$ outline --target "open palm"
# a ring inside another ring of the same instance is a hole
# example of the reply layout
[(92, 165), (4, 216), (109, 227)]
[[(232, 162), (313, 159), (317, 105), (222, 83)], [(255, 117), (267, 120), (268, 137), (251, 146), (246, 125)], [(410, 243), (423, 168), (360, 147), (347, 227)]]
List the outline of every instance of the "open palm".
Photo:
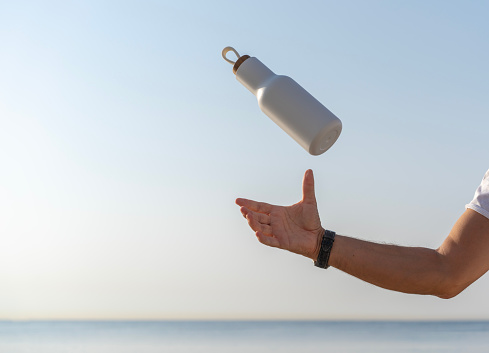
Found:
[(317, 207), (314, 189), (314, 179), (312, 170), (306, 170), (303, 181), (303, 196), (302, 200), (295, 204), (290, 206), (278, 206), (241, 198), (236, 199), (236, 204), (241, 206), (240, 210), (255, 233), (260, 242), (266, 245), (283, 249), (300, 254), (315, 260), (319, 249), (320, 238), (324, 231), (321, 225)]

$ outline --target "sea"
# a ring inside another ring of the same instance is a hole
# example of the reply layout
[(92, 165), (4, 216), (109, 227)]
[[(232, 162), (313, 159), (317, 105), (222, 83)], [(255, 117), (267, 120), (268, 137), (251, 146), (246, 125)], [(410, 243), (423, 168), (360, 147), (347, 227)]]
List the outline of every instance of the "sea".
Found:
[(348, 353), (371, 352), (456, 352), (485, 353), (489, 352), (489, 321), (425, 321), (421, 322), (373, 321), (0, 321), (0, 353), (152, 353), (173, 352), (178, 353), (226, 353), (299, 352), (303, 353), (332, 352)]

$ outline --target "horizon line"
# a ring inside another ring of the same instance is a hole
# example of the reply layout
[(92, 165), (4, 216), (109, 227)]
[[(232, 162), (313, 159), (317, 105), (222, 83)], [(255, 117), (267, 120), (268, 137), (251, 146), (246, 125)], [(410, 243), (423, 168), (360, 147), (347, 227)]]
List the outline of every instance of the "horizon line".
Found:
[(0, 318), (0, 323), (13, 322), (102, 322), (189, 322), (428, 322), (489, 322), (489, 318), (402, 318), (297, 318), (293, 319), (289, 318), (206, 318), (119, 318), (17, 318), (13, 319), (9, 318)]

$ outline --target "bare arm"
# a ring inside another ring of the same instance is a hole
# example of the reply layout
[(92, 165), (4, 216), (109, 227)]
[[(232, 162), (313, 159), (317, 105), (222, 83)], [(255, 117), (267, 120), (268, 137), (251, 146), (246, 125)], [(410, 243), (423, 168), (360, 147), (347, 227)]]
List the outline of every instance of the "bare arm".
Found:
[[(337, 235), (331, 253), (329, 264), (358, 278), (383, 288), (408, 293), (435, 295), (442, 298), (451, 298), (459, 293), (489, 270), (489, 219), (470, 209), (463, 213), (442, 245), (437, 250), (417, 247), (407, 247), (374, 243)], [(236, 203), (241, 206), (241, 211), (254, 231), (259, 241), (267, 245), (284, 249), (300, 254), (315, 260), (319, 251), (319, 244), (322, 233), (314, 192), (314, 180), (311, 170), (305, 173), (303, 184), (303, 200), (291, 206), (279, 206), (243, 199), (237, 199)]]
[(450, 298), (458, 294), (485, 273), (489, 268), (489, 219), (469, 209), (458, 220), (449, 235), (440, 248), (435, 250), (417, 247), (406, 247), (373, 243), (342, 236), (337, 236), (331, 253), (330, 262), (332, 266), (363, 280), (384, 288), (407, 293), (435, 295), (442, 298)]

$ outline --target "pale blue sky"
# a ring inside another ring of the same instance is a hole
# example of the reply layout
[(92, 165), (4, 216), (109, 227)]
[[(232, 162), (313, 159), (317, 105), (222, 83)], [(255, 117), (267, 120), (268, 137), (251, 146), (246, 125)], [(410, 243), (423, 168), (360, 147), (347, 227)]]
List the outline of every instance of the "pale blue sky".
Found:
[[(302, 175), (308, 167), (314, 170), (321, 218), (325, 227), (362, 239), (417, 246), (438, 247), (472, 196), (488, 166), (489, 94), (489, 3), (485, 1), (245, 1), (125, 1), (45, 2), (0, 1), (0, 306), (0, 319), (39, 318), (140, 318), (145, 319), (214, 318), (414, 319), (489, 318), (489, 276), (484, 277), (452, 301), (398, 294), (373, 287), (336, 270), (320, 271), (304, 258), (259, 244), (233, 202), (238, 196), (280, 204), (291, 204), (300, 200)], [(221, 58), (221, 50), (231, 44), (242, 54), (254, 55), (276, 73), (291, 76), (339, 117), (344, 129), (337, 143), (321, 157), (310, 156), (259, 110), (256, 100), (235, 78), (230, 65)]]

